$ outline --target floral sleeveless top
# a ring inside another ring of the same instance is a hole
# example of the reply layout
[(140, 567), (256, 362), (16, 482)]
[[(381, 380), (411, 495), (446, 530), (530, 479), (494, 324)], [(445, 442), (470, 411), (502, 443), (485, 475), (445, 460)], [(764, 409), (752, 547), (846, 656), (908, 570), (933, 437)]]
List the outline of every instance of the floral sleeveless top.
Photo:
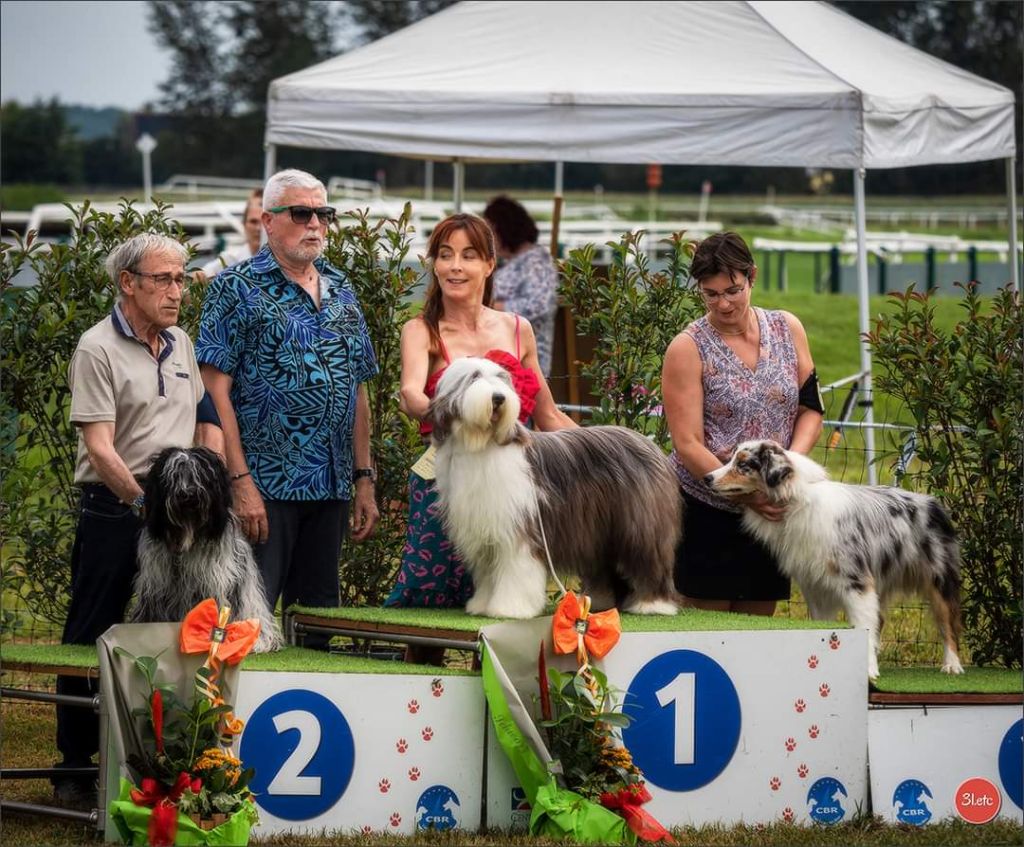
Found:
[[(797, 411), (799, 393), (797, 355), (790, 329), (782, 312), (754, 308), (760, 330), (760, 351), (756, 370), (747, 367), (713, 327), (705, 316), (692, 323), (685, 331), (694, 339), (702, 364), (703, 406), (704, 445), (724, 463), (728, 460), (737, 444), (747, 440), (771, 439), (788, 448), (791, 442)], [(673, 450), (671, 457), (680, 485), (686, 493), (703, 502), (726, 511), (739, 512), (741, 508), (715, 495), (686, 469)]]

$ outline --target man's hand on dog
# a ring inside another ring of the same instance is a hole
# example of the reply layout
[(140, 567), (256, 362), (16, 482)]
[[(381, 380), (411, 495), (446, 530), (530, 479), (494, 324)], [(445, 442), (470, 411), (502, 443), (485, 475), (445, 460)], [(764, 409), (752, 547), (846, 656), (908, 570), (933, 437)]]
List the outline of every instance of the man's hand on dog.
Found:
[(263, 499), (250, 476), (245, 476), (233, 482), (233, 507), (241, 523), (242, 529), (249, 541), (254, 544), (267, 542), (268, 534), (268, 520)]
[(737, 498), (738, 501), (757, 512), (760, 516), (767, 520), (775, 522), (781, 521), (784, 518), (787, 508), (785, 504), (776, 503), (768, 499), (766, 495), (761, 492), (756, 492)]

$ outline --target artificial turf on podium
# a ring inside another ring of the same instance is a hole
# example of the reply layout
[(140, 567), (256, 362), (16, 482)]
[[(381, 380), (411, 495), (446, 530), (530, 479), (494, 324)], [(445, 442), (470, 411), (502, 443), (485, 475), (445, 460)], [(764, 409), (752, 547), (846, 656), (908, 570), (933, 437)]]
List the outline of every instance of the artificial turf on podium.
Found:
[[(879, 692), (914, 694), (1021, 694), (1022, 679), (1020, 670), (968, 667), (965, 675), (953, 676), (940, 673), (937, 667), (901, 667), (882, 665), (881, 675), (874, 687)], [(647, 615), (621, 615), (623, 632), (672, 632), (822, 630), (849, 629), (846, 623), (746, 615), (685, 609), (675, 616)], [(356, 673), (473, 675), (474, 671), (426, 666), (348, 655), (331, 654), (299, 647), (289, 647), (277, 653), (251, 655), (244, 660), (243, 669), (319, 673)], [(440, 630), (457, 631), (470, 634), (501, 620), (467, 615), (464, 610), (363, 607), (343, 608), (317, 608), (293, 606), (288, 613), (376, 626), (384, 630), (390, 627), (416, 628), (427, 633)], [(29, 665), (37, 672), (60, 667), (87, 669), (97, 667), (96, 648), (76, 645), (4, 643), (0, 648), (0, 668), (15, 663), (22, 668)], [(372, 631), (366, 637), (372, 641)]]

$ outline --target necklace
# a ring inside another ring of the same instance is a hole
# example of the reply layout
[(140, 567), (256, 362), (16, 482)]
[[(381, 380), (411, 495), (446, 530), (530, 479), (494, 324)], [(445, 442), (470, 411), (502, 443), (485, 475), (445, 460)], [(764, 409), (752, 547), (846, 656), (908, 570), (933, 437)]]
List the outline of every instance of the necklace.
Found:
[(737, 336), (745, 334), (750, 324), (750, 314), (748, 311), (748, 317), (747, 326), (738, 330), (728, 331), (722, 329), (715, 325), (709, 316), (708, 320), (712, 327), (722, 336)]

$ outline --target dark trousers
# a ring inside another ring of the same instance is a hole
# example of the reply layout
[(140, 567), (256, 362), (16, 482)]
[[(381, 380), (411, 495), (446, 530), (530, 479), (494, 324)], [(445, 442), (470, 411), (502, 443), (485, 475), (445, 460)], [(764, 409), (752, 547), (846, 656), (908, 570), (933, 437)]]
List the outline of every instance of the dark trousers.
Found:
[[(268, 519), (268, 541), (254, 546), (254, 554), (263, 578), (269, 606), (273, 609), (280, 597), (282, 612), (294, 604), (315, 607), (337, 607), (339, 603), (339, 565), (341, 546), (348, 517), (348, 501), (338, 500), (316, 501), (281, 501), (265, 500)], [(304, 640), (304, 646), (320, 649), (326, 648), (330, 636), (309, 633)]]
[[(132, 583), (137, 570), (137, 542), (142, 523), (107, 487), (99, 484), (83, 485), (78, 525), (72, 553), (70, 602), (61, 643), (91, 645), (111, 626), (122, 622), (132, 591)], [(99, 747), (99, 731), (98, 716), (87, 709), (60, 705), (57, 709), (57, 746), (63, 757), (63, 765), (71, 767), (88, 766)], [(95, 681), (79, 677), (57, 676), (57, 693), (93, 697), (99, 689)]]

